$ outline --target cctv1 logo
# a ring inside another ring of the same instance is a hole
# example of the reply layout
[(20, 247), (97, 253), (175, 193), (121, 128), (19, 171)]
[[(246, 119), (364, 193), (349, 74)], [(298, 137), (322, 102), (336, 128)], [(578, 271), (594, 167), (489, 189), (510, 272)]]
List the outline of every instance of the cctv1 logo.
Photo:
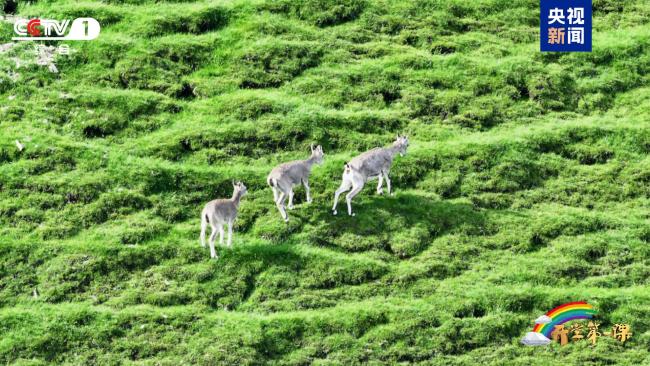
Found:
[(95, 18), (77, 18), (72, 21), (68, 20), (61, 21), (45, 19), (18, 19), (14, 24), (14, 31), (18, 36), (11, 39), (19, 41), (44, 40), (76, 40), (83, 41), (92, 40), (98, 37), (100, 32), (100, 24)]

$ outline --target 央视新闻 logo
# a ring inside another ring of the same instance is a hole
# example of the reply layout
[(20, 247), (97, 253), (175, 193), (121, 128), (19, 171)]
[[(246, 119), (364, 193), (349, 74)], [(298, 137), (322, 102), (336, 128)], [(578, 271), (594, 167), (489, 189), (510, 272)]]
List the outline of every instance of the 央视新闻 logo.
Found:
[(540, 50), (544, 52), (547, 51), (570, 52), (590, 52), (592, 48), (592, 0), (540, 0)]

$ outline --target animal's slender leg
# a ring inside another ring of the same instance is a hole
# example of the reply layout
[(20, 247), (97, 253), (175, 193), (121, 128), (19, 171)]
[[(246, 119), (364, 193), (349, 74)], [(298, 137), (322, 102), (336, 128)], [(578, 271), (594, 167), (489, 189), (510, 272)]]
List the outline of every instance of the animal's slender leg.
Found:
[(215, 248), (215, 242), (217, 231), (218, 231), (216, 227), (213, 226), (212, 229), (211, 235), (209, 239), (209, 244), (210, 248), (211, 258), (216, 258), (217, 256)]
[(336, 190), (334, 199), (334, 203), (332, 209), (334, 215), (338, 214), (336, 209), (339, 198), (340, 195), (344, 192), (348, 191), (351, 187), (352, 185), (350, 181), (344, 177), (341, 186)]
[(309, 183), (308, 179), (303, 179), (303, 184), (305, 188), (306, 193), (306, 197), (307, 203), (311, 203), (312, 201), (310, 194), (310, 190)]
[(227, 242), (228, 247), (232, 247), (232, 237), (233, 229), (232, 231), (233, 222), (234, 221), (230, 220), (228, 222), (228, 244)]
[(289, 201), (288, 206), (289, 209), (293, 209), (294, 208), (293, 201), (294, 194), (293, 189), (290, 189), (288, 196)]
[(361, 184), (356, 187), (355, 188), (353, 184), (353, 189), (346, 195), (346, 199), (348, 210), (348, 214), (351, 216), (355, 216), (355, 215), (352, 211), (351, 201), (362, 189), (364, 185), (362, 182)]
[(276, 187), (272, 187), (274, 198), (274, 203), (276, 203), (278, 199), (278, 189)]
[(288, 217), (285, 209), (284, 208), (284, 201), (286, 197), (286, 194), (282, 191), (280, 191), (279, 194), (278, 200), (276, 203), (276, 205), (281, 214), (282, 218), (286, 221), (288, 221)]
[(205, 248), (206, 247), (206, 243), (205, 238), (207, 226), (208, 224), (205, 214), (202, 213), (201, 222), (201, 231), (200, 238), (201, 246)]
[(224, 232), (223, 223), (219, 228), (220, 239), (219, 244), (221, 247), (223, 244), (224, 236)]
[(216, 236), (218, 232), (218, 228), (216, 226), (212, 225), (211, 228), (211, 234), (209, 238), (209, 243), (212, 244), (213, 244), (216, 239)]
[(385, 172), (382, 172), (384, 177), (386, 181), (386, 184), (389, 196), (390, 195), (394, 195), (394, 194), (391, 190), (391, 183), (390, 179), (388, 175), (389, 172), (387, 171), (383, 171)]
[(383, 192), (382, 186), (383, 180), (383, 176), (380, 174), (378, 177), (378, 183), (377, 190), (377, 194), (381, 195)]

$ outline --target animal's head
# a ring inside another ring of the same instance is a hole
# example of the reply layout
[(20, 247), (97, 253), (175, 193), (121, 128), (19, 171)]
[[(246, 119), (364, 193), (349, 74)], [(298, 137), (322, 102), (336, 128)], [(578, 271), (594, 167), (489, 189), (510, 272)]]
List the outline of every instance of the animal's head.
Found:
[(247, 187), (240, 181), (236, 182), (236, 184), (233, 180), (233, 183), (234, 195), (238, 195), (241, 197), (243, 197), (247, 192)]
[(398, 134), (396, 139), (393, 144), (397, 149), (400, 155), (400, 156), (404, 156), (406, 153), (407, 148), (409, 145), (409, 141), (407, 136), (401, 136)]
[(322, 164), (324, 157), (324, 155), (323, 150), (321, 145), (319, 145), (315, 147), (311, 144), (311, 156), (317, 164)]

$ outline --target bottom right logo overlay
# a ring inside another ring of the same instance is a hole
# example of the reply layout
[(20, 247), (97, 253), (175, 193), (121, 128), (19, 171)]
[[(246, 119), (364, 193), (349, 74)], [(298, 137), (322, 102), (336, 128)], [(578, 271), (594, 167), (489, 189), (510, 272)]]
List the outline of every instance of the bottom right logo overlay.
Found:
[(528, 346), (544, 346), (557, 341), (562, 347), (570, 342), (588, 341), (594, 346), (597, 342), (598, 338), (603, 336), (610, 337), (623, 343), (629, 340), (632, 336), (631, 327), (627, 324), (614, 324), (609, 332), (599, 329), (600, 325), (594, 318), (597, 313), (593, 306), (584, 301), (577, 301), (563, 304), (554, 308), (536, 319), (534, 328), (522, 338), (521, 343)]

